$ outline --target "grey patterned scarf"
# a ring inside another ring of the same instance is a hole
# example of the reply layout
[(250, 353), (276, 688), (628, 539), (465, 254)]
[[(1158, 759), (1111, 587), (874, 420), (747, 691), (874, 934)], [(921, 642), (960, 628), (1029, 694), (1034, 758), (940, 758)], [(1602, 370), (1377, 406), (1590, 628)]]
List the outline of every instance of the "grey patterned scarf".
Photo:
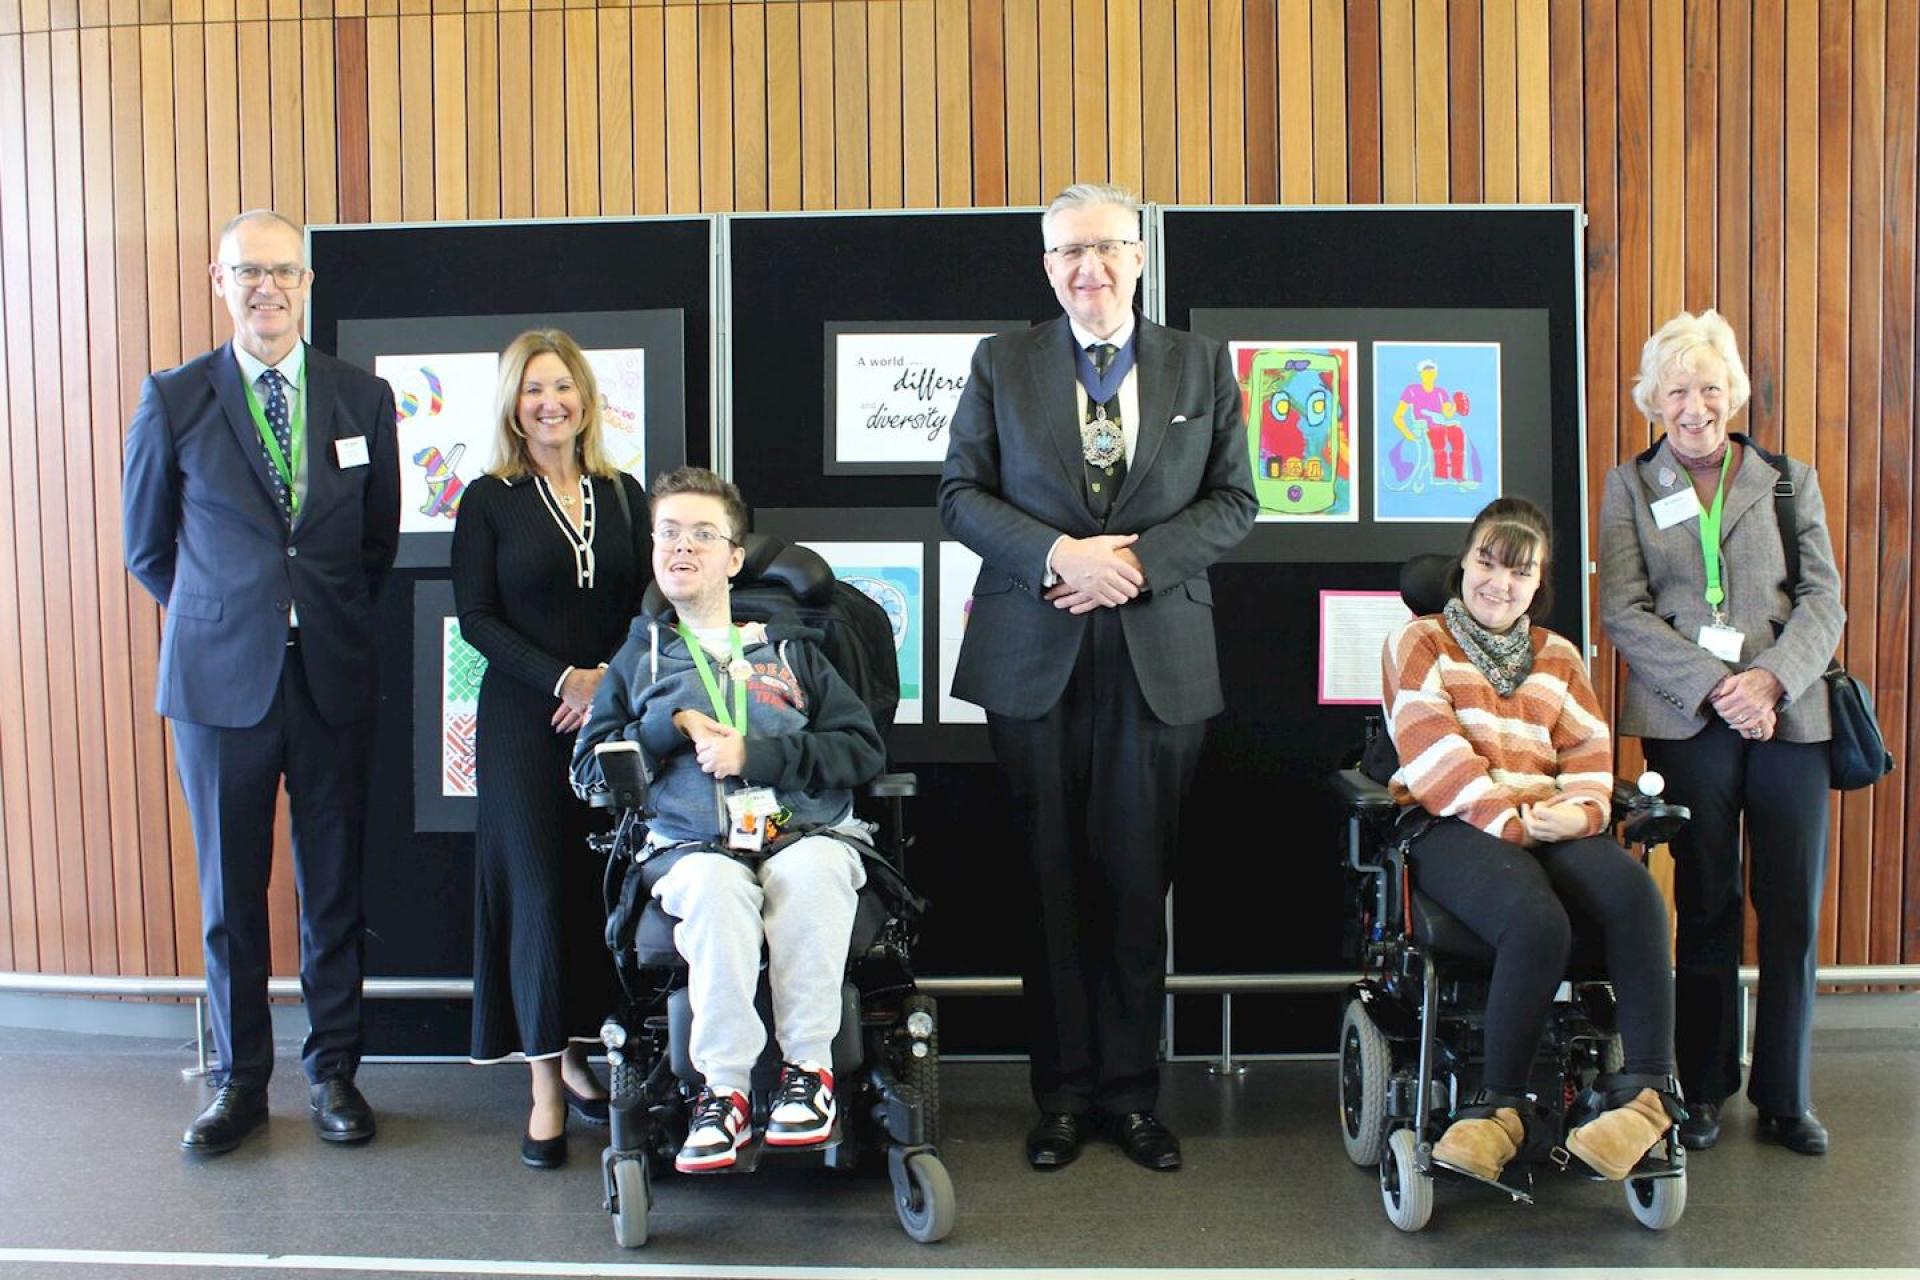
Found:
[(1448, 629), (1476, 668), (1485, 676), (1502, 697), (1510, 697), (1530, 673), (1533, 657), (1530, 639), (1530, 618), (1524, 614), (1503, 634), (1490, 631), (1476, 621), (1458, 596), (1448, 599), (1443, 615)]

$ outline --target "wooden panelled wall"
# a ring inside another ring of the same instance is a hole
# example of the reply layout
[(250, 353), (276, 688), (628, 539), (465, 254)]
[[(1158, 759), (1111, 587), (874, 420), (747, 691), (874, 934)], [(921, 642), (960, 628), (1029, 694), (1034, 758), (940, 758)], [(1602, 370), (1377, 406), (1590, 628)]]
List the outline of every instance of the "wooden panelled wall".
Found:
[[(1753, 373), (1752, 431), (1819, 466), (1845, 575), (1848, 664), (1869, 678), (1903, 764), (1920, 752), (1920, 720), (1908, 708), (1920, 646), (1913, 593), (1917, 14), (1911, 0), (827, 0), (612, 4), (506, 0), (0, 0), (0, 676), (0, 970), (170, 974), (200, 971), (191, 837), (152, 704), (159, 613), (120, 567), (120, 437), (142, 376), (224, 339), (228, 321), (205, 282), (214, 230), (236, 209), (269, 204), (312, 222), (1034, 204), (1071, 179), (1110, 178), (1182, 203), (1579, 202), (1589, 209), (1586, 354), (1594, 504), (1603, 472), (1649, 439), (1625, 392), (1646, 333), (1678, 308), (1720, 307), (1736, 324)], [(1920, 962), (1920, 773), (1907, 770), (1838, 806), (1824, 961)], [(295, 971), (290, 875), (276, 873), (276, 971)], [(1597, 682), (1612, 697), (1615, 659), (1603, 650)]]

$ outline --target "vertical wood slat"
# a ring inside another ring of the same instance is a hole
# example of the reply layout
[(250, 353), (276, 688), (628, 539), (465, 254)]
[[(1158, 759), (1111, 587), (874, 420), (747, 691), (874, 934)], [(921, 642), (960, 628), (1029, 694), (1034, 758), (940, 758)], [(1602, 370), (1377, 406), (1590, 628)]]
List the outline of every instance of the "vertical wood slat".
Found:
[(725, 5), (703, 5), (698, 8), (700, 123), (700, 208), (710, 211), (731, 209), (734, 205), (732, 90), (731, 78), (732, 48), (730, 7)]
[(1386, 203), (1411, 203), (1416, 197), (1414, 17), (1413, 0), (1381, 0), (1381, 121), (1382, 197)]
[(1473, 204), (1483, 199), (1482, 160), (1483, 156), (1482, 25), (1481, 0), (1449, 0), (1449, 24), (1447, 45), (1450, 110), (1449, 148), (1451, 200)]
[[(101, 641), (100, 529), (91, 503), (84, 500), (95, 481), (94, 428), (100, 407), (94, 402), (89, 354), (89, 290), (64, 289), (59, 293), (58, 366), (65, 422), (58, 448), (49, 441), (40, 451), (53, 459), (66, 501), (61, 504), (66, 533), (66, 560), (57, 583), (70, 626), (69, 658), (73, 682), (69, 687), (72, 784), (80, 846), (89, 972), (119, 973), (121, 962), (115, 891), (110, 769), (104, 760), (91, 769), (80, 764), (89, 753), (80, 727), (101, 724), (105, 708), (100, 698), (104, 657)], [(54, 219), (53, 269), (64, 276), (86, 261), (89, 245), (86, 220), (79, 31), (70, 29), (53, 32), (49, 40), (52, 191), (56, 208), (67, 213)], [(64, 854), (71, 864), (76, 851), (70, 846)]]
[(800, 161), (804, 209), (830, 209), (834, 202), (833, 66), (831, 5), (804, 2), (799, 7)]
[[(1105, 178), (1108, 165), (1108, 131), (1105, 75), (1090, 70), (1102, 67), (1106, 56), (1106, 15), (1103, 0), (1072, 0), (1070, 12), (1075, 73), (1071, 81), (1071, 113), (1073, 140), (1073, 168), (1076, 181)], [(1192, 96), (1202, 96), (1202, 80), (1190, 81)]]
[(1349, 198), (1356, 203), (1378, 203), (1381, 199), (1380, 112), (1380, 72), (1381, 67), (1378, 8), (1366, 0), (1347, 0)]
[[(1616, 153), (1618, 121), (1614, 110), (1604, 109), (1585, 113), (1583, 144), (1584, 203), (1588, 219), (1586, 231), (1586, 444), (1589, 503), (1604, 495), (1604, 476), (1624, 453), (1620, 437), (1622, 369), (1618, 306), (1620, 273)], [(1617, 87), (1615, 27), (1599, 3), (1588, 3), (1581, 16), (1582, 101), (1615, 102)], [(1603, 629), (1596, 629), (1601, 640), (1592, 671), (1598, 703), (1614, 721), (1617, 661)]]
[(1920, 626), (1915, 626), (1912, 578), (1916, 507), (1914, 432), (1920, 425), (1915, 412), (1915, 372), (1920, 366), (1915, 344), (1916, 268), (1916, 134), (1920, 132), (1920, 9), (1892, 3), (1886, 9), (1884, 162), (1882, 227), (1888, 228), (1882, 272), (1882, 394), (1878, 413), (1882, 434), (1882, 505), (1888, 520), (1878, 613), (1880, 662), (1875, 689), (1885, 728), (1901, 763), (1885, 786), (1889, 794), (1876, 812), (1876, 847), (1907, 850), (1901, 868), (1901, 919), (1896, 958), (1903, 963), (1920, 962), (1920, 770), (1914, 767), (1914, 750), (1920, 747), (1920, 719), (1909, 706), (1915, 675), (1920, 673)]
[[(634, 161), (634, 210), (640, 214), (658, 214), (667, 210), (667, 125), (664, 8), (649, 5), (632, 10), (631, 90), (633, 105)], [(783, 165), (797, 163), (797, 144), (783, 151), (770, 135), (768, 179), (770, 191), (778, 189)], [(774, 59), (773, 30), (778, 16), (793, 17), (793, 5), (768, 6), (770, 65), (796, 66), (797, 57), (782, 63)], [(771, 135), (781, 117), (774, 109), (772, 90), (783, 84), (792, 86), (791, 74), (774, 80), (770, 87), (769, 120)], [(797, 110), (785, 116), (789, 123), (797, 122)]]
[[(1279, 151), (1278, 0), (1244, 0), (1243, 73), (1245, 88), (1245, 131), (1243, 148), (1246, 159), (1247, 202), (1255, 205), (1275, 203), (1279, 197)], [(1116, 25), (1110, 17), (1110, 28)]]
[[(569, 102), (574, 85), (567, 73), (566, 12), (538, 9), (531, 14), (531, 84), (539, 89), (531, 94), (530, 170), (532, 185), (532, 217), (565, 217), (569, 197), (567, 155)], [(690, 139), (697, 137), (695, 120), (688, 118), (681, 136)], [(680, 63), (691, 77), (694, 60), (690, 39), (685, 62)], [(691, 183), (692, 204), (686, 207), (697, 207), (697, 176)], [(693, 13), (685, 9), (687, 29), (691, 32)], [(431, 172), (430, 156), (422, 159), (426, 171)], [(402, 19), (403, 26), (408, 22), (425, 20)]]
[[(116, 194), (114, 174), (110, 33), (102, 26), (80, 32), (81, 152), (87, 274), (97, 285), (88, 290), (86, 325), (90, 337), (88, 395), (92, 410), (91, 472), (82, 482), (97, 528), (92, 574), (98, 590), (99, 682), (90, 708), (101, 726), (126, 718), (135, 707), (128, 639), (127, 577), (121, 569), (121, 524), (119, 506), (122, 424), (117, 345), (119, 314), (114, 279)], [(141, 847), (136, 751), (123, 749), (106, 753), (107, 827), (110, 838), (111, 915), (116, 934), (116, 973), (149, 972)], [(5, 859), (0, 857), (0, 920), (7, 919)], [(0, 963), (12, 967), (10, 940), (0, 939)], [(4, 410), (0, 410), (0, 439), (6, 438)], [(0, 615), (0, 637), (9, 634), (6, 618)], [(8, 548), (0, 543), (0, 563), (9, 561)], [(0, 571), (0, 591), (10, 575)]]
[(1321, 135), (1315, 119), (1312, 74), (1301, 74), (1302, 65), (1309, 65), (1313, 43), (1313, 0), (1281, 0), (1276, 17), (1280, 72), (1279, 97), (1279, 197), (1284, 204), (1312, 204), (1315, 147)]
[(1484, 198), (1491, 203), (1511, 203), (1518, 198), (1516, 39), (1515, 0), (1482, 0), (1482, 106), (1483, 186)]
[(1313, 71), (1314, 113), (1316, 139), (1314, 151), (1314, 198), (1317, 203), (1343, 203), (1348, 197), (1348, 155), (1347, 146), (1344, 9), (1339, 0), (1314, 0)]
[(1186, 86), (1201, 86), (1207, 82), (1209, 67), (1209, 48), (1207, 32), (1208, 0), (1173, 0), (1173, 83), (1184, 87), (1174, 99), (1176, 152), (1175, 163), (1177, 200), (1182, 203), (1206, 203), (1210, 196), (1211, 171), (1209, 105), (1206, 95)]
[[(1125, 0), (1106, 0), (1108, 11), (1106, 22), (1107, 39), (1108, 97), (1105, 109), (1108, 128), (1108, 178), (1136, 193), (1142, 188), (1144, 174), (1143, 125), (1141, 113), (1143, 86), (1143, 67), (1138, 6)], [(986, 202), (976, 194), (976, 203)]]
[[(908, 209), (933, 207), (939, 203), (937, 124), (935, 97), (926, 90), (934, 83), (935, 35), (933, 0), (901, 0), (902, 135), (903, 143), (904, 206)], [(1043, 5), (1063, 0), (1040, 0)], [(1041, 42), (1043, 49), (1046, 43), (1044, 33)], [(1042, 92), (1047, 80), (1042, 76)]]
[[(366, 20), (367, 62), (368, 173), (370, 214), (374, 221), (398, 221), (401, 216), (402, 160), (400, 150), (399, 28), (396, 18), (371, 17)], [(508, 66), (500, 66), (502, 97), (511, 91), (513, 80)]]
[(34, 718), (27, 699), (35, 683), (43, 683), (43, 663), (36, 669), (29, 636), (39, 626), (27, 598), (38, 591), (30, 566), (33, 556), (15, 499), (23, 486), (31, 488), (30, 464), (12, 449), (12, 425), (35, 421), (34, 391), (30, 374), (34, 353), (27, 223), (23, 39), (10, 35), (0, 39), (0, 313), (0, 329), (4, 329), (7, 448), (0, 450), (0, 491), (10, 509), (0, 518), (0, 643), (0, 766), (6, 771), (4, 821), (11, 937), (16, 965), (58, 971), (64, 958), (57, 918), (49, 919), (41, 906), (39, 842), (35, 839), (35, 765), (26, 740)]
[[(734, 208), (745, 211), (766, 210), (768, 197), (766, 25), (763, 6), (737, 6), (734, 11), (731, 35), (734, 127), (732, 154), (734, 173)], [(625, 112), (610, 113), (610, 135), (602, 145), (603, 165), (610, 161), (611, 128), (623, 131), (629, 127)], [(602, 81), (604, 91), (614, 69), (603, 62)], [(631, 160), (629, 155), (627, 187), (631, 188)], [(896, 139), (898, 115), (893, 116)], [(633, 208), (630, 196), (625, 209)], [(602, 11), (603, 22), (610, 11)]]
[[(1007, 202), (1007, 145), (1005, 111), (1004, 15), (1001, 0), (977, 0), (968, 7), (972, 76), (970, 86), (972, 165), (972, 200), (978, 204), (999, 205)], [(856, 144), (856, 137), (848, 136), (857, 130), (858, 152), (849, 163), (862, 163), (859, 206), (867, 205), (863, 158), (866, 148), (864, 119), (843, 133), (843, 139)], [(863, 5), (857, 0), (839, 0), (856, 19)], [(860, 109), (858, 98), (848, 101), (849, 114)], [(864, 31), (862, 27), (861, 73), (864, 77)]]
[[(871, 198), (869, 175), (870, 134), (868, 115), (868, 27), (864, 4), (857, 0), (833, 0), (834, 115), (836, 207), (846, 209), (869, 208)], [(993, 132), (978, 114), (978, 93), (973, 128), (975, 136)], [(996, 83), (990, 96), (996, 113), (1002, 98)], [(992, 152), (1000, 145), (997, 135), (983, 147)], [(997, 53), (998, 11), (994, 15), (996, 39), (992, 47)], [(983, 74), (981, 64), (976, 61), (976, 76)], [(1003, 177), (997, 188), (1004, 193)]]
[[(469, 76), (467, 61), (468, 44), (465, 18), (457, 13), (436, 14), (430, 18), (431, 48), (431, 175), (433, 215), (438, 220), (458, 220), (474, 216), (469, 203), (470, 192), (466, 86)], [(311, 218), (320, 221), (332, 215), (318, 209), (316, 197), (310, 194)]]
[[(1447, 37), (1446, 0), (1414, 0), (1412, 65), (1411, 70), (1414, 92), (1415, 199), (1428, 203), (1445, 203), (1448, 198), (1448, 137), (1449, 89), (1446, 77), (1446, 61), (1436, 53)], [(1424, 56), (1429, 46), (1436, 51), (1433, 56)]]
[[(1246, 198), (1245, 94), (1242, 16), (1238, 0), (1214, 0), (1210, 10), (1209, 53), (1211, 179), (1210, 201), (1222, 204), (1242, 204)], [(1312, 76), (1318, 80), (1324, 64), (1316, 56)]]
[(942, 206), (964, 206), (972, 203), (972, 159), (968, 127), (971, 116), (970, 37), (967, 0), (933, 0), (935, 35), (933, 90), (937, 122), (938, 198)]
[[(1041, 200), (1040, 130), (1034, 124), (1040, 119), (1039, 8), (1036, 0), (1004, 0), (1002, 7), (1004, 63), (1004, 119), (1017, 125), (1006, 129), (1006, 173), (1008, 202), (1015, 205), (1034, 204)], [(897, 71), (890, 85), (891, 101), (896, 101), (900, 88)], [(898, 119), (898, 107), (894, 107), (889, 118)]]

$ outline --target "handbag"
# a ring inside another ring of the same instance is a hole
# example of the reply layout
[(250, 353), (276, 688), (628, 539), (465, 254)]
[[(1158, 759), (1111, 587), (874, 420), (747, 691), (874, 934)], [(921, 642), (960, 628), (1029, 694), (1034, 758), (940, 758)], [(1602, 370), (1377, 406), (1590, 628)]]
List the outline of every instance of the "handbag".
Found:
[[(1865, 684), (1843, 668), (1835, 658), (1823, 674), (1830, 704), (1831, 734), (1829, 745), (1831, 784), (1837, 790), (1857, 790), (1871, 785), (1892, 771), (1895, 761), (1887, 747)], [(1800, 577), (1800, 559), (1793, 500), (1796, 492), (1783, 456), (1773, 456), (1748, 440), (1748, 448), (1777, 472), (1774, 493), (1776, 519), (1787, 569), (1787, 589), (1790, 597), (1795, 593)]]

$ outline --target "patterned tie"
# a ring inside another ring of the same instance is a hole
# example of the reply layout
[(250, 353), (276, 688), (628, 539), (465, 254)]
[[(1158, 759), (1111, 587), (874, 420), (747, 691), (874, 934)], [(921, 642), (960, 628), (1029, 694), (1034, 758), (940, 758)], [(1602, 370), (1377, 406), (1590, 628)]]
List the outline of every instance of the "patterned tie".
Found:
[[(1106, 468), (1086, 463), (1090, 505), (1095, 515), (1104, 522), (1115, 494), (1126, 478), (1127, 464), (1124, 455)], [(1119, 350), (1113, 343), (1090, 343), (1087, 349), (1098, 375), (1105, 375), (1117, 356)], [(1120, 417), (1120, 400), (1117, 392), (1102, 405), (1094, 402), (1088, 396), (1087, 421), (1093, 421), (1103, 407), (1108, 418), (1118, 425)]]
[[(263, 372), (258, 381), (264, 395), (263, 400), (265, 417), (289, 469), (292, 464), (292, 441), (289, 401), (286, 392), (287, 380), (278, 370), (270, 367)], [(292, 496), (290, 487), (263, 444), (262, 448), (267, 457), (268, 468), (275, 494), (285, 518), (292, 522)]]

